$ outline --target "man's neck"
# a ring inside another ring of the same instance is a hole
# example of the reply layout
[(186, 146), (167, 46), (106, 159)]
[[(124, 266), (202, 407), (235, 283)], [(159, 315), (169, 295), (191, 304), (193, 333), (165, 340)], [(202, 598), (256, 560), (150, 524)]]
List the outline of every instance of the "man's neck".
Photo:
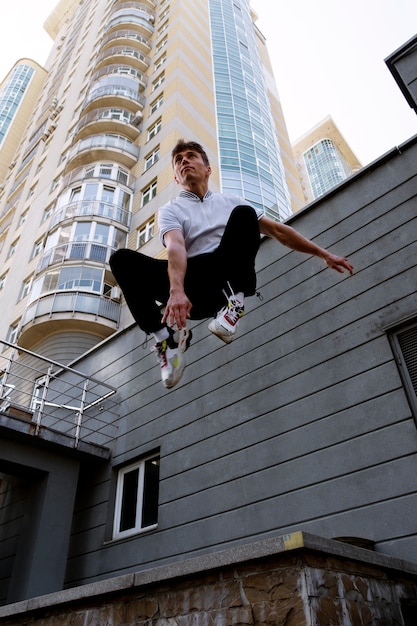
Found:
[(201, 200), (203, 200), (208, 190), (208, 185), (206, 184), (196, 184), (194, 185), (182, 185), (182, 189), (189, 192), (193, 193), (198, 196)]

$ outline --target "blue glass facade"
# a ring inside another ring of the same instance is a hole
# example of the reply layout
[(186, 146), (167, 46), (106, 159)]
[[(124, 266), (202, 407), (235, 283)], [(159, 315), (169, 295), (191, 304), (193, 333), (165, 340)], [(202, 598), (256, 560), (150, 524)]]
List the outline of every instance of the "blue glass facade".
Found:
[(318, 198), (344, 180), (353, 172), (333, 141), (330, 139), (323, 139), (317, 143), (304, 153), (303, 156), (314, 198)]
[(282, 220), (291, 214), (290, 202), (274, 124), (256, 41), (248, 0), (209, 0), (218, 130), (218, 137), (222, 190), (226, 193), (241, 195), (252, 204), (263, 208), (272, 218)]
[(34, 72), (33, 68), (25, 64), (18, 64), (12, 71), (9, 78), (4, 85), (0, 93), (0, 145), (1, 145), (9, 127), (24, 95), (26, 89)]

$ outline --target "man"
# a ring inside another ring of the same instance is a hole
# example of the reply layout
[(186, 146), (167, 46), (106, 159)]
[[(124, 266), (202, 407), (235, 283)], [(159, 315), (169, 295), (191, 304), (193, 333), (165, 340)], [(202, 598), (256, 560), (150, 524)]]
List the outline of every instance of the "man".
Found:
[[(292, 228), (266, 217), (262, 211), (249, 206), (242, 198), (211, 192), (208, 187), (211, 170), (206, 151), (197, 143), (180, 140), (171, 152), (175, 180), (182, 189), (178, 197), (159, 209), (159, 234), (167, 252), (167, 260), (155, 259), (129, 249), (118, 250), (111, 256), (110, 263), (113, 273), (121, 288), (134, 318), (143, 332), (153, 334), (156, 342), (155, 349), (160, 364), (162, 381), (166, 388), (171, 388), (180, 381), (185, 365), (184, 353), (188, 347), (192, 336), (186, 320), (213, 317), (207, 328), (227, 344), (233, 340), (239, 322), (244, 313), (244, 301), (246, 296), (254, 295), (256, 288), (255, 259), (259, 246), (261, 233), (292, 249), (321, 257), (329, 267), (341, 273), (346, 271), (352, 274), (353, 268), (347, 259), (336, 256), (307, 239)], [(161, 317), (161, 306), (166, 307)]]

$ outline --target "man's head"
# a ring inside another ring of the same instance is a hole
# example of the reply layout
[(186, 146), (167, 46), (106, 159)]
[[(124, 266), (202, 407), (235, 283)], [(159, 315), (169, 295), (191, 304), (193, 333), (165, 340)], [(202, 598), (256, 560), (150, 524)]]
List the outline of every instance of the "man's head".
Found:
[(200, 144), (183, 140), (180, 139), (172, 151), (172, 163), (175, 181), (185, 189), (193, 192), (203, 198), (208, 188), (208, 182), (211, 172), (211, 167), (206, 152)]
[(190, 150), (199, 153), (201, 156), (205, 165), (209, 167), (210, 165), (208, 157), (203, 147), (199, 143), (191, 141), (185, 141), (184, 139), (180, 139), (175, 146), (172, 151), (171, 155), (173, 166), (174, 166), (175, 157), (179, 153)]

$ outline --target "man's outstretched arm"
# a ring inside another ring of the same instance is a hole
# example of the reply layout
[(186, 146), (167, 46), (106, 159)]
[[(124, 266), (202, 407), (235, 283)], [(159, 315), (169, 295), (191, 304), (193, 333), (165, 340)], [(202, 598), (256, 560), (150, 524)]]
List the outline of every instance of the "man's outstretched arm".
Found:
[(168, 273), (170, 285), (170, 295), (165, 310), (162, 322), (167, 324), (172, 328), (176, 322), (178, 329), (185, 328), (187, 319), (190, 315), (192, 304), (186, 295), (184, 289), (184, 280), (187, 267), (187, 257), (183, 235), (180, 230), (170, 230), (164, 236), (164, 240), (167, 251), (168, 263)]
[(276, 240), (282, 244), (294, 250), (308, 254), (314, 255), (321, 258), (326, 262), (327, 266), (341, 273), (347, 270), (351, 275), (353, 272), (353, 267), (347, 259), (335, 255), (306, 238), (291, 227), (272, 220), (266, 217), (262, 217), (259, 221), (260, 232), (265, 235)]

